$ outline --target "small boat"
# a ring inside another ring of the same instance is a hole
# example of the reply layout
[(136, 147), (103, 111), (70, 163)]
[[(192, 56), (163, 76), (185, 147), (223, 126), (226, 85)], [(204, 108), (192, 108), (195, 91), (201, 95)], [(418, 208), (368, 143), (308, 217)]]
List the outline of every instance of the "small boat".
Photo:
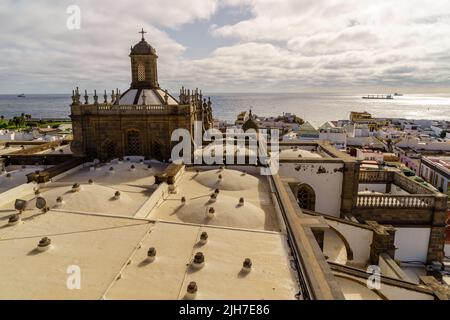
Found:
[(23, 98), (27, 97), (24, 95), (26, 94), (20, 94), (16, 97)]
[(377, 99), (390, 100), (395, 99), (392, 97), (394, 96), (390, 94), (388, 95), (369, 95), (361, 97), (364, 99)]

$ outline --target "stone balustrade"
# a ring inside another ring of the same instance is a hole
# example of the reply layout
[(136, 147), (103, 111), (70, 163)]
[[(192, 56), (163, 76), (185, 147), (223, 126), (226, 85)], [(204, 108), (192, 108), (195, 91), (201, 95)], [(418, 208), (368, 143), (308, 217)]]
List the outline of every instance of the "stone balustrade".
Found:
[(102, 104), (91, 104), (87, 105), (72, 105), (72, 115), (85, 114), (118, 114), (126, 112), (128, 114), (168, 114), (190, 112), (193, 107), (190, 105), (124, 105)]
[(407, 209), (405, 208), (414, 209), (431, 209), (434, 207), (435, 197), (431, 195), (419, 195), (358, 195), (356, 205), (357, 208), (396, 208)]

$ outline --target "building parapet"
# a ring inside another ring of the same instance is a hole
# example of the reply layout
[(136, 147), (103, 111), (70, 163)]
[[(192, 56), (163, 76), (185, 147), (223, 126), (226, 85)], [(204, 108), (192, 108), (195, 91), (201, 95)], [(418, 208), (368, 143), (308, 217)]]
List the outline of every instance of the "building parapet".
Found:
[(332, 274), (320, 248), (312, 229), (304, 219), (296, 212), (300, 209), (296, 203), (295, 198), (287, 182), (282, 180), (278, 175), (269, 176), (269, 181), (278, 191), (275, 195), (279, 206), (286, 224), (288, 236), (293, 250), (293, 254), (298, 262), (298, 272), (301, 279), (305, 286), (302, 291), (303, 293), (303, 298), (309, 299), (330, 300), (340, 300), (344, 299), (342, 292)]
[(122, 105), (100, 104), (91, 104), (89, 105), (72, 105), (71, 107), (73, 116), (85, 114), (106, 115), (111, 115), (124, 114), (128, 115), (145, 114), (180, 114), (193, 112), (193, 105)]
[(430, 209), (434, 208), (435, 202), (435, 197), (432, 195), (358, 195), (356, 205), (357, 208), (385, 208), (389, 209), (393, 208), (414, 209)]
[(394, 184), (400, 187), (406, 191), (411, 194), (436, 194), (435, 191), (405, 176), (400, 173), (394, 171), (378, 170), (372, 170), (368, 171), (360, 171), (359, 178), (359, 183), (364, 183), (375, 184), (379, 183), (386, 184)]

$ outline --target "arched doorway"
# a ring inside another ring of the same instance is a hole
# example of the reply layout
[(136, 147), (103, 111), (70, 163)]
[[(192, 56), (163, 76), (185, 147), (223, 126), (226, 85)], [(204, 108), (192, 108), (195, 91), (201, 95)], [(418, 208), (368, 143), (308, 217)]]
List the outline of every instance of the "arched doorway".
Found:
[(126, 154), (131, 156), (134, 155), (142, 155), (141, 141), (140, 136), (140, 132), (137, 130), (133, 129), (128, 131), (127, 130), (126, 136), (127, 146), (127, 150)]
[(312, 211), (315, 211), (315, 205), (316, 197), (315, 193), (313, 189), (310, 185), (306, 184), (301, 184), (297, 187), (296, 198), (297, 196), (297, 201), (300, 207), (300, 208)]

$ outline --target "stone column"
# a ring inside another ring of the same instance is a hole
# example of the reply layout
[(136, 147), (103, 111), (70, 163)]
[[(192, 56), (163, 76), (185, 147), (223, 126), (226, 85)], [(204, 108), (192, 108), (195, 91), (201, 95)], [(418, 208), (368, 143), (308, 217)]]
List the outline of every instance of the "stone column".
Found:
[(427, 257), (427, 263), (432, 263), (430, 262), (437, 261), (442, 262), (444, 258), (444, 251), (446, 231), (445, 229), (446, 225), (447, 212), (448, 208), (447, 200), (447, 196), (443, 194), (435, 196), (435, 203), (433, 215), (432, 217), (431, 228), (429, 243)]
[(353, 160), (345, 160), (344, 163), (343, 182), (341, 198), (341, 217), (345, 217), (347, 214), (351, 214), (353, 208), (356, 204), (358, 189), (359, 182), (360, 162)]
[(392, 184), (393, 183), (389, 182), (387, 183), (386, 184), (386, 193), (390, 193), (392, 189)]
[(371, 246), (370, 257), (370, 262), (374, 265), (378, 265), (379, 259), (380, 254), (385, 253), (389, 255), (393, 260), (395, 256), (395, 252), (396, 248), (394, 244), (395, 240), (395, 234), (396, 230), (393, 226), (389, 225), (381, 225), (374, 221), (366, 221), (367, 224), (373, 228), (373, 238)]

